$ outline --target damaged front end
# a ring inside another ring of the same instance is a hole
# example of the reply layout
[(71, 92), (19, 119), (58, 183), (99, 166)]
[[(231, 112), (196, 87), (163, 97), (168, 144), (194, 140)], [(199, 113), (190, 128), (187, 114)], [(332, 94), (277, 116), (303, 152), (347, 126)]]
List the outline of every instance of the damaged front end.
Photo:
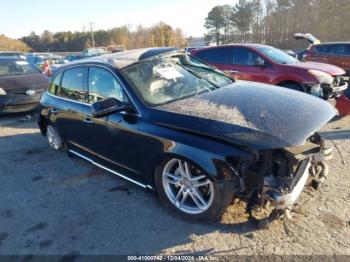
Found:
[(246, 197), (250, 198), (250, 213), (257, 219), (261, 219), (258, 214), (257, 210), (265, 209), (264, 214), (269, 210), (269, 214), (277, 215), (279, 216), (285, 214), (289, 216), (292, 209), (298, 198), (306, 185), (310, 185), (316, 189), (327, 178), (329, 169), (325, 161), (332, 157), (332, 148), (327, 148), (317, 133), (304, 144), (305, 145), (280, 149), (266, 150), (256, 153), (255, 161), (251, 162), (250, 164), (242, 163), (241, 168), (241, 174), (243, 175), (244, 187), (244, 192)]
[(348, 88), (348, 84), (345, 79), (343, 75), (332, 76), (318, 70), (309, 70), (309, 73), (315, 77), (318, 81), (319, 82), (313, 83), (305, 83), (304, 86), (305, 89), (308, 93), (320, 98), (327, 100), (331, 98), (335, 98), (340, 96), (342, 91), (343, 92), (344, 91)]

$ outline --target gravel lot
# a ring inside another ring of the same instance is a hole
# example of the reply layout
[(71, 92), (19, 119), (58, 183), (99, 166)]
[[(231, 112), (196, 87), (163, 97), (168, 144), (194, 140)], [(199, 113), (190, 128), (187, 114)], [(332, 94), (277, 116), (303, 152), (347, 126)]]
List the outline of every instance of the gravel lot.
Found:
[(350, 117), (334, 121), (322, 130), (323, 135), (334, 140), (345, 162), (335, 148), (334, 159), (329, 162), (331, 171), (327, 183), (317, 191), (307, 188), (300, 198), (291, 221), (274, 221), (267, 230), (258, 230), (253, 223), (247, 220), (243, 202), (230, 206), (220, 223), (212, 224), (199, 224), (189, 223), (176, 218), (164, 210), (153, 193), (149, 193), (99, 169), (79, 160), (69, 158), (65, 152), (56, 152), (49, 149), (45, 139), (41, 136), (33, 120), (23, 120), (24, 115), (0, 117), (0, 254), (18, 255), (23, 254), (119, 254), (127, 255), (164, 254), (225, 255), (287, 254), (300, 255), (323, 254), (350, 254)]

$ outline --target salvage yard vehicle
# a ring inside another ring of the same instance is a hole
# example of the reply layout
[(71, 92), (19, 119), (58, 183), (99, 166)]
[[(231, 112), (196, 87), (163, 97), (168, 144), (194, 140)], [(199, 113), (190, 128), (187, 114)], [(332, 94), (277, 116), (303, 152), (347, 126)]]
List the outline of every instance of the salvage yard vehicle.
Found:
[(60, 67), (64, 64), (68, 63), (69, 61), (60, 56), (55, 55), (51, 54), (42, 54), (38, 54), (30, 55), (27, 59), (31, 64), (35, 65), (35, 66), (49, 77), (51, 77), (57, 70)]
[[(323, 43), (312, 35), (308, 34), (297, 33), (293, 36), (297, 39), (303, 39), (307, 41), (310, 45), (306, 50), (298, 52), (298, 59), (304, 61), (312, 61), (316, 62), (332, 64), (338, 66), (346, 71), (347, 81), (350, 76), (350, 42), (335, 42)], [(340, 116), (350, 115), (350, 94), (348, 88), (344, 93), (337, 97), (336, 107), (338, 110)]]
[(343, 116), (350, 115), (350, 90), (347, 90), (347, 92), (345, 92), (338, 98), (336, 103), (336, 107), (338, 111), (340, 116)]
[(49, 82), (47, 77), (40, 72), (37, 68), (25, 61), (19, 58), (9, 57), (0, 57), (0, 114), (5, 113), (13, 113), (29, 111), (37, 107), (39, 103), (41, 95), (47, 88)]
[(274, 206), (271, 216), (290, 210), (310, 179), (317, 183), (326, 179), (328, 167), (325, 160), (331, 153), (316, 132), (334, 116), (335, 112), (330, 104), (318, 98), (288, 89), (254, 82), (235, 81), (220, 71), (214, 69), (183, 52), (170, 48), (154, 48), (129, 51), (77, 61), (60, 68), (48, 90), (43, 95), (41, 101), (42, 108), (38, 123), (42, 134), (46, 136), (49, 144), (54, 150), (66, 149), (71, 156), (80, 158), (146, 189), (156, 190), (162, 203), (170, 210), (184, 218), (199, 221), (211, 221), (220, 218), (235, 196), (249, 199), (259, 207)]
[(310, 45), (306, 50), (300, 52), (299, 60), (317, 62), (330, 64), (335, 65), (345, 70), (347, 76), (350, 76), (350, 42), (331, 42), (323, 43), (312, 35), (310, 34), (297, 33), (293, 36), (298, 40), (303, 39), (307, 41)]
[(232, 44), (206, 48), (198, 50), (194, 50), (190, 53), (207, 63), (225, 72), (236, 79), (253, 81), (282, 86), (291, 89), (308, 93), (327, 100), (338, 95), (343, 91), (347, 89), (348, 85), (344, 80), (343, 76), (346, 72), (342, 69), (332, 65), (310, 62), (301, 62), (280, 50), (269, 46), (257, 44)]
[(303, 60), (308, 61), (324, 63), (335, 65), (345, 70), (347, 76), (350, 76), (350, 42), (332, 42), (328, 43), (324, 43), (311, 46), (303, 55)]
[(21, 52), (13, 51), (0, 51), (0, 57), (11, 57), (20, 58), (25, 60), (26, 58), (25, 54)]

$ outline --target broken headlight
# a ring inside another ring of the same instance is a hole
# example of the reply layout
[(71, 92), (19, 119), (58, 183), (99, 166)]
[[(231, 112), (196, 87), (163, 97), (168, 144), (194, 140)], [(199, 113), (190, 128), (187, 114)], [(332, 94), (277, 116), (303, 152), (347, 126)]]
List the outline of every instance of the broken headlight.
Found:
[(317, 79), (318, 83), (321, 84), (327, 84), (331, 85), (332, 84), (334, 79), (333, 78), (332, 76), (324, 72), (317, 70), (309, 70), (308, 72)]

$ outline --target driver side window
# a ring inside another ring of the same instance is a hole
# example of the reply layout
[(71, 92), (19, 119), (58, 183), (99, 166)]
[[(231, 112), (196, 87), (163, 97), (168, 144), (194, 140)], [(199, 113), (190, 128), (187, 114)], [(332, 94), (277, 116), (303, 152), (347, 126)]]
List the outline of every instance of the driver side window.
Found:
[(246, 48), (235, 48), (234, 51), (234, 64), (238, 65), (249, 66), (253, 66), (257, 65), (257, 60), (262, 59), (257, 53)]
[(89, 90), (89, 103), (91, 104), (99, 101), (103, 99), (112, 97), (124, 103), (124, 97), (122, 87), (115, 77), (111, 73), (104, 69), (96, 67), (90, 67), (89, 70), (88, 84)]

